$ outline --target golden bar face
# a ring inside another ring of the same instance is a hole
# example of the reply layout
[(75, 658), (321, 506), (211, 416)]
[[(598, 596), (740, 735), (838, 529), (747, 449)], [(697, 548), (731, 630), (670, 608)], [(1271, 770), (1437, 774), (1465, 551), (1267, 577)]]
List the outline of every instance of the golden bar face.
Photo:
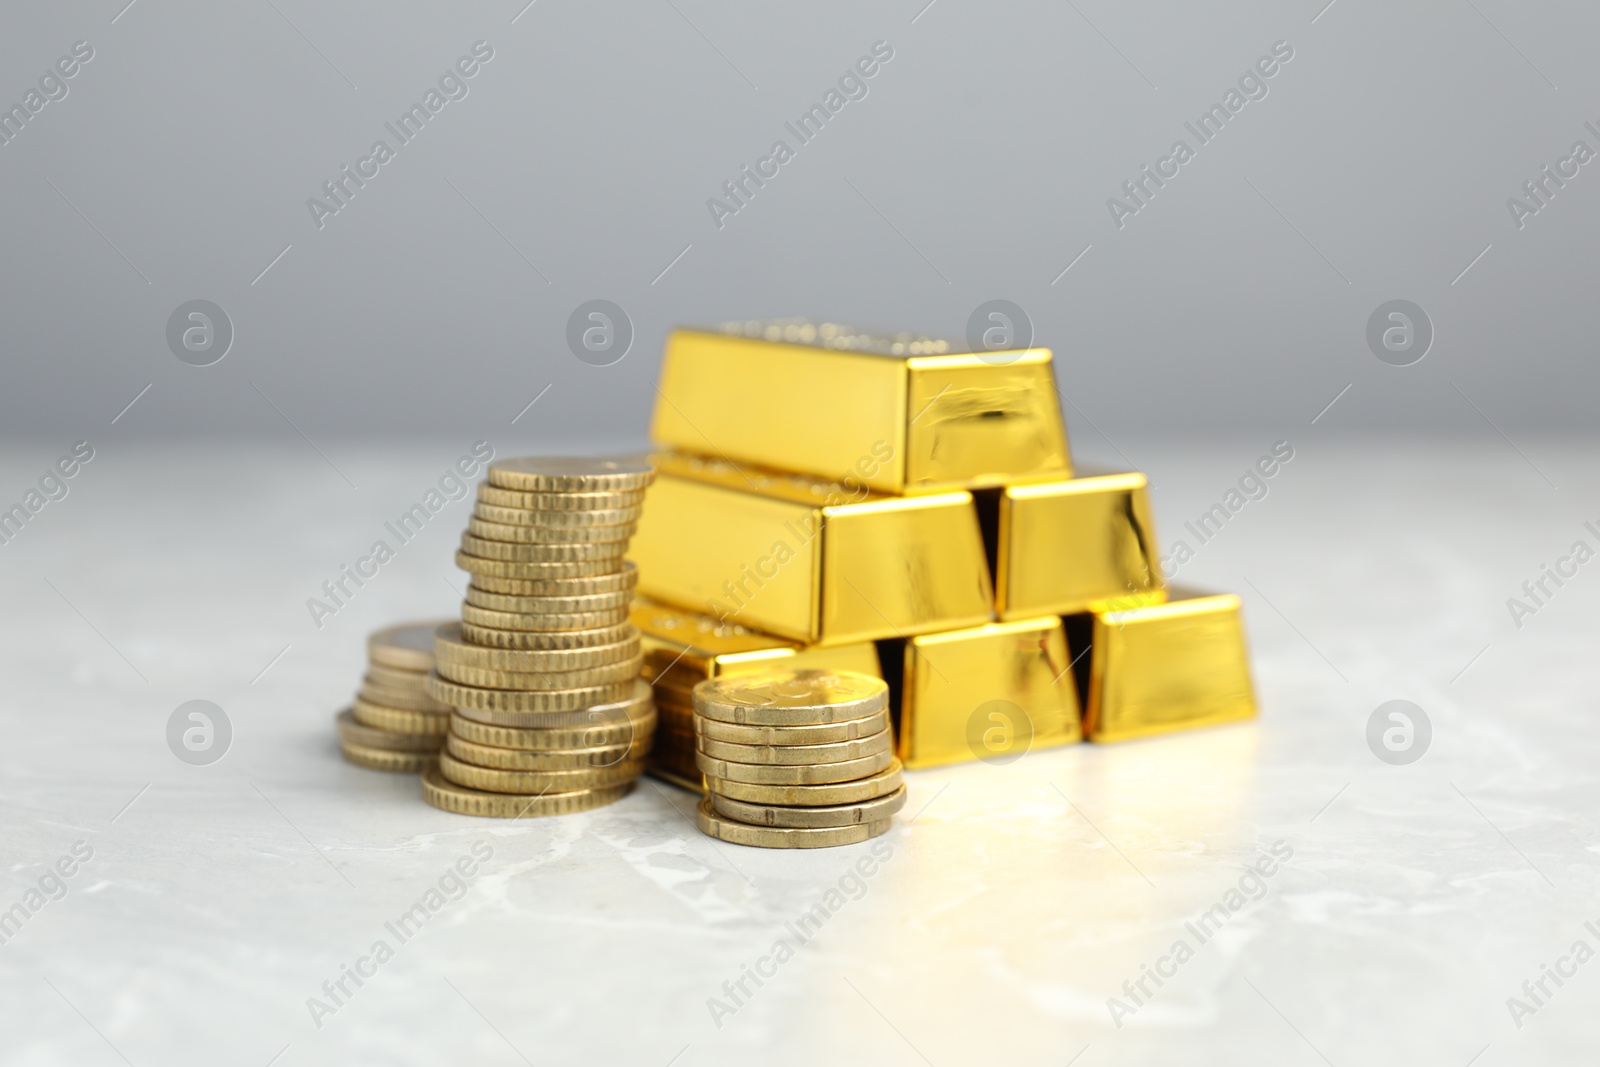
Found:
[(796, 342), (699, 331), (677, 330), (668, 338), (651, 439), (669, 448), (863, 485), (883, 493), (914, 494), (999, 484), (1015, 477), (1070, 473), (1069, 454), (1057, 399), (1050, 350), (1032, 349), (986, 355), (950, 354), (947, 342), (873, 337), (827, 325), (788, 330)]
[(1089, 740), (1100, 742), (1120, 741), (1183, 729), (1253, 718), (1256, 709), (1240, 612), (1240, 598), (1232, 594), (1186, 596), (1164, 604), (1095, 614), (1086, 724)]
[(842, 644), (976, 624), (992, 619), (992, 590), (972, 494), (962, 491), (908, 498), (880, 497), (861, 488), (853, 499), (839, 487), (801, 476), (778, 475), (691, 456), (661, 455), (654, 458), (658, 470), (628, 555), (640, 568), (640, 595), (804, 643)]
[(1000, 619), (1123, 609), (1161, 602), (1166, 597), (1147, 495), (1147, 478), (1141, 473), (1099, 474), (1051, 482), (1009, 486), (999, 492), (996, 564), (996, 606)]
[(978, 759), (999, 763), (1010, 762), (1030, 750), (1082, 740), (1078, 698), (1060, 618), (1052, 617), (998, 623), (911, 638), (905, 645), (899, 721), (898, 755), (908, 769)]
[(754, 672), (768, 668), (809, 668), (846, 670), (882, 678), (876, 647), (869, 642), (823, 647), (808, 647), (730, 623), (719, 623), (716, 619), (645, 600), (635, 600), (629, 619), (639, 629), (644, 653), (643, 676), (670, 699), (680, 699), (687, 706), (694, 684), (707, 678)]
[(838, 669), (882, 677), (876, 647), (868, 642), (828, 647), (807, 647), (733, 624), (645, 600), (634, 601), (629, 620), (639, 629), (644, 653), (643, 677), (652, 684), (659, 714), (652, 752), (652, 768), (657, 776), (683, 787), (704, 793), (702, 776), (696, 764), (691, 702), (693, 685), (705, 678), (752, 672), (772, 667)]

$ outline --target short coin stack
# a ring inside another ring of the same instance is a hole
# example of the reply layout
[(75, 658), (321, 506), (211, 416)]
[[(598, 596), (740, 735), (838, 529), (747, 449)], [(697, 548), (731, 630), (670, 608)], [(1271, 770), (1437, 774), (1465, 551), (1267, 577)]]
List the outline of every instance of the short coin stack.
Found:
[(638, 679), (642, 659), (638, 634), (627, 618), (637, 572), (623, 559), (653, 470), (646, 460), (550, 457), (503, 460), (490, 465), (456, 562), (472, 575), (460, 623), (441, 628), (434, 638), (435, 670), (429, 682), (430, 695), (454, 709), (439, 768), (424, 775), (424, 797), (432, 805), (464, 814), (516, 817), (566, 813), (601, 806), (624, 796), (642, 771), (656, 722), (650, 688)]
[(450, 708), (437, 702), (427, 694), (426, 683), (434, 664), (433, 640), (440, 621), (401, 624), (372, 633), (368, 640), (369, 667), (353, 706), (340, 712), (336, 720), (342, 753), (349, 762), (372, 769), (402, 772), (423, 771), (435, 765), (446, 738)]
[(697, 825), (710, 836), (733, 843), (772, 848), (827, 847), (861, 842), (885, 833), (906, 799), (900, 762), (895, 758), (888, 716), (888, 689), (883, 680), (848, 671), (775, 670), (701, 681), (693, 689), (697, 765), (706, 778), (707, 794), (697, 812)]

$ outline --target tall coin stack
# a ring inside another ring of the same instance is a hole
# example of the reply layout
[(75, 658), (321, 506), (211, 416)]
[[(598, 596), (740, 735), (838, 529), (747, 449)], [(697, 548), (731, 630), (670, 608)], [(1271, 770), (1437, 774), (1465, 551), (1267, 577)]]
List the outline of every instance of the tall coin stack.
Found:
[(369, 666), (352, 707), (339, 712), (336, 721), (342, 754), (349, 762), (372, 769), (402, 772), (420, 772), (436, 764), (438, 754), (445, 742), (450, 709), (429, 697), (426, 687), (428, 676), (434, 665), (433, 640), (440, 621), (396, 625), (373, 633), (368, 640)]
[(424, 775), (424, 798), (434, 806), (465, 814), (512, 817), (558, 814), (598, 807), (625, 796), (642, 770), (656, 722), (649, 686), (638, 679), (642, 660), (638, 632), (627, 620), (637, 572), (624, 558), (653, 469), (644, 459), (529, 457), (491, 463), (456, 561), (472, 575), (460, 623), (442, 627), (434, 637), (435, 667), (427, 691), (453, 710), (440, 767)]
[(859, 843), (884, 833), (906, 800), (900, 761), (895, 758), (888, 718), (888, 687), (881, 679), (846, 671), (780, 670), (701, 681), (693, 689), (697, 765), (705, 776), (707, 795), (697, 811), (697, 824), (708, 835), (731, 843), (772, 848), (811, 848)]

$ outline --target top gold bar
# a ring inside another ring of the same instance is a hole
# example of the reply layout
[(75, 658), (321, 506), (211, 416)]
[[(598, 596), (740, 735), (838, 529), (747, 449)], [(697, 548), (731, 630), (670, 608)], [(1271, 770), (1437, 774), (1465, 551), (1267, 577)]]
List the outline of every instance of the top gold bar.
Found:
[(1041, 348), (975, 353), (954, 352), (949, 342), (906, 335), (868, 335), (843, 326), (789, 322), (736, 324), (723, 333), (677, 329), (668, 338), (651, 435), (659, 446), (866, 486), (879, 492), (906, 495), (999, 485), (1039, 477), (1068, 477), (1072, 469), (1057, 397), (1050, 350)]

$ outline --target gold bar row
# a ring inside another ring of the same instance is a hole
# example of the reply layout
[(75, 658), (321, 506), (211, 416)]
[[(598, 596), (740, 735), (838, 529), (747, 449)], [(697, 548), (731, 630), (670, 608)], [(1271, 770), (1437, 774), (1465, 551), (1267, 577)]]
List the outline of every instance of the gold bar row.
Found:
[(1135, 473), (1096, 474), (980, 490), (899, 497), (682, 453), (655, 456), (657, 472), (629, 554), (638, 565), (643, 596), (808, 644), (830, 644), (901, 637), (1002, 621), (1158, 604), (1165, 596), (1144, 475)]
[(725, 457), (730, 461), (804, 473), (826, 480), (843, 479), (878, 492), (906, 495), (1003, 484), (1019, 477), (1069, 475), (1071, 467), (1048, 348), (977, 354), (952, 354), (944, 342), (868, 335), (824, 324), (750, 336), (689, 330), (673, 331), (666, 346), (650, 438), (665, 448)]
[[(1079, 616), (1088, 624), (1089, 648), (1070, 649), (1060, 616), (990, 623), (881, 642), (810, 647), (667, 605), (637, 601), (630, 617), (643, 636), (646, 678), (654, 685), (659, 716), (654, 759), (667, 777), (680, 783), (700, 781), (693, 759), (692, 688), (699, 680), (778, 666), (858, 671), (890, 681), (898, 757), (910, 769), (977, 759), (1004, 764), (1030, 750), (1082, 741), (1113, 742), (1250, 718), (1256, 713), (1237, 596), (1185, 594), (1164, 602)], [(1079, 678), (1086, 694), (1080, 709)]]

